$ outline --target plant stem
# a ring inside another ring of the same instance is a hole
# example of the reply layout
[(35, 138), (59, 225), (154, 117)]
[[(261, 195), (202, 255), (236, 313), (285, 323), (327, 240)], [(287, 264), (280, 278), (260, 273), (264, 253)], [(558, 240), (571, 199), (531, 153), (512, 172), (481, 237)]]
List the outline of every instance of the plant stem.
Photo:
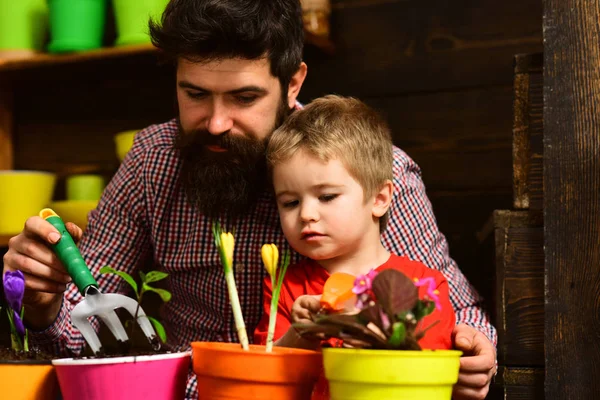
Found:
[(272, 276), (271, 280), (273, 289), (274, 287), (271, 303), (271, 308), (269, 318), (269, 322), (267, 338), (266, 347), (266, 352), (271, 352), (273, 347), (273, 340), (275, 329), (277, 317), (278, 305), (278, 301), (280, 293), (280, 286), (276, 285), (275, 281)]
[(278, 305), (283, 280), (289, 265), (289, 252), (287, 251), (283, 255), (282, 265), (277, 276), (271, 275), (271, 280), (273, 291), (273, 295), (271, 301), (271, 307), (270, 311), (268, 332), (267, 335), (266, 352), (272, 352), (273, 340), (276, 324)]
[(16, 351), (24, 350), (23, 349), (23, 345), (20, 337), (16, 329), (13, 316), (13, 312), (12, 309), (8, 308), (6, 309), (10, 327), (11, 333), (10, 338), (11, 336), (11, 348)]
[(227, 285), (232, 309), (239, 340), (244, 350), (249, 350), (249, 344), (245, 324), (243, 318), (239, 299), (234, 276), (232, 268), (226, 268), (225, 275)]

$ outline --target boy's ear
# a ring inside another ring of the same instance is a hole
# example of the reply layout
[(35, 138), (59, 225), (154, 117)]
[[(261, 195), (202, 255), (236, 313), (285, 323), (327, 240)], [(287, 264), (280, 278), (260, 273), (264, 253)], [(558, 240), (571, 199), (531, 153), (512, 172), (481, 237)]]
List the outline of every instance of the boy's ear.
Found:
[(385, 215), (389, 208), (392, 200), (393, 194), (393, 183), (388, 179), (375, 195), (372, 212), (374, 217), (380, 218)]
[(292, 77), (288, 87), (288, 92), (287, 97), (288, 105), (290, 109), (294, 107), (301, 88), (307, 74), (307, 65), (302, 61), (298, 70)]

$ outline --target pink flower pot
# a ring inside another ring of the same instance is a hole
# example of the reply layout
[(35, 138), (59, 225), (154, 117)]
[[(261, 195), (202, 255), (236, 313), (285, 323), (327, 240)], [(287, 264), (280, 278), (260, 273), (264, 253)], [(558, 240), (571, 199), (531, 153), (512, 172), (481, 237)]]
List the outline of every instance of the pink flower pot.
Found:
[(121, 400), (142, 399), (180, 400), (184, 398), (191, 352), (110, 358), (73, 359), (73, 358), (53, 360), (62, 394), (64, 400), (101, 399)]

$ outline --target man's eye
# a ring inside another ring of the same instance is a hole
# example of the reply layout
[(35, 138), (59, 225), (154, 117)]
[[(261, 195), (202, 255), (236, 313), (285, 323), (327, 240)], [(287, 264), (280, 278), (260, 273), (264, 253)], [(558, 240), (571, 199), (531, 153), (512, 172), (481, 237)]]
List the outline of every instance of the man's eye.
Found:
[(238, 95), (237, 97), (236, 95), (236, 100), (240, 103), (246, 105), (252, 104), (257, 98), (259, 96), (253, 95)]
[(329, 202), (333, 200), (338, 197), (338, 194), (327, 194), (325, 195), (321, 195), (319, 198), (319, 200), (325, 202)]
[(199, 99), (204, 97), (207, 95), (203, 92), (187, 92), (188, 97), (192, 98), (193, 99)]

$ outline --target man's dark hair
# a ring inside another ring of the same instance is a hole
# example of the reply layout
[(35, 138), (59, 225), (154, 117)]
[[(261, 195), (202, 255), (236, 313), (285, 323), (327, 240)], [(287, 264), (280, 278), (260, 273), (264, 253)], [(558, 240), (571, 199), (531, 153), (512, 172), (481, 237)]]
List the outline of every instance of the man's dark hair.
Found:
[(192, 61), (213, 61), (228, 58), (260, 59), (266, 55), (270, 62), (271, 74), (279, 79), (283, 91), (287, 87), (292, 77), (297, 71), (301, 63), (304, 38), (300, 0), (171, 0), (165, 9), (161, 23), (150, 21), (149, 26), (153, 44), (161, 50), (168, 60), (175, 61), (180, 57)]

